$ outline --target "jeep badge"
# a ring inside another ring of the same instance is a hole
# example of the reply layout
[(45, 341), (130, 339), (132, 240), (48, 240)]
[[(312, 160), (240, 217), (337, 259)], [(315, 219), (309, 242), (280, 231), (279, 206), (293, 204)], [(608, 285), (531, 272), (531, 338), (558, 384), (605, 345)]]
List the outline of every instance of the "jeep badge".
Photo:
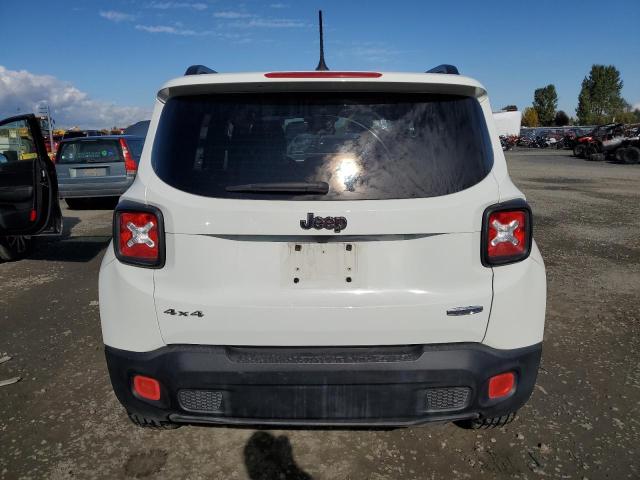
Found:
[(300, 225), (303, 229), (308, 230), (314, 227), (317, 231), (323, 229), (333, 230), (336, 234), (347, 227), (347, 221), (345, 217), (322, 217), (316, 216), (312, 213), (308, 213), (306, 220), (300, 220)]

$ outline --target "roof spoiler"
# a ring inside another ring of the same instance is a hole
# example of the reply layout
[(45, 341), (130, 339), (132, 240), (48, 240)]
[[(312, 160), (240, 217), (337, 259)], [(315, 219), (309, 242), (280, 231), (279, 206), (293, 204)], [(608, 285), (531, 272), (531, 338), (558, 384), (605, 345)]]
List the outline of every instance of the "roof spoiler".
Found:
[(441, 64), (431, 69), (426, 71), (425, 73), (451, 74), (459, 75), (459, 71), (457, 67), (453, 65), (447, 64)]
[(217, 73), (217, 72), (203, 65), (190, 65), (186, 70), (184, 76), (190, 75), (211, 74), (213, 74)]

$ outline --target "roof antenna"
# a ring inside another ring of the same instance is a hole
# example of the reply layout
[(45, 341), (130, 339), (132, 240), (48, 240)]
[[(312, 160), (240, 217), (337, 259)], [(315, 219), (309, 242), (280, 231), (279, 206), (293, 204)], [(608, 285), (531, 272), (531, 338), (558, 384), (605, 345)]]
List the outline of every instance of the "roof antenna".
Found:
[(320, 57), (319, 62), (315, 70), (318, 71), (328, 71), (329, 69), (326, 64), (324, 58), (324, 50), (323, 33), (323, 29), (322, 10), (319, 10), (319, 24), (320, 46)]

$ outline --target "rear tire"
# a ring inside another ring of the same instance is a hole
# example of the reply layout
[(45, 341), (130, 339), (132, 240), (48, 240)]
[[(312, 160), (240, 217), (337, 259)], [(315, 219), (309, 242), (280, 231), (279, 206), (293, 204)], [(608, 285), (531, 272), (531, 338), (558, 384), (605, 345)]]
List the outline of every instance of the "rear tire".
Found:
[(586, 147), (582, 144), (577, 144), (573, 149), (573, 155), (576, 157), (580, 158), (584, 158), (585, 148)]
[(630, 164), (636, 164), (640, 163), (640, 148), (634, 147), (628, 147), (623, 151), (622, 157), (625, 163)]
[(513, 412), (506, 415), (496, 417), (472, 419), (463, 420), (455, 422), (454, 423), (458, 426), (465, 429), (490, 429), (502, 427), (512, 422), (516, 418), (517, 412)]
[(615, 156), (616, 163), (626, 163), (624, 159), (624, 155), (626, 150), (625, 148), (618, 148), (615, 152), (614, 156)]
[(0, 237), (0, 261), (16, 261), (21, 259), (28, 255), (32, 251), (33, 245), (33, 240), (31, 237), (19, 235), (20, 236), (10, 236)]
[(128, 413), (129, 418), (133, 424), (139, 427), (151, 429), (162, 430), (171, 430), (176, 429), (180, 427), (180, 425), (168, 422), (163, 422), (151, 419), (146, 418), (136, 414)]
[(65, 201), (69, 208), (72, 209), (82, 209), (86, 208), (87, 204), (86, 199), (80, 198), (66, 198)]

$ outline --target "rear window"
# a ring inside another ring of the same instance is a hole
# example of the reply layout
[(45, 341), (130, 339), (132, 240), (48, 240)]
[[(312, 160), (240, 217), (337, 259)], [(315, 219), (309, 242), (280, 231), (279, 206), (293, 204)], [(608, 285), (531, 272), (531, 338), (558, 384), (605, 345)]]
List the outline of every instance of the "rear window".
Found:
[(120, 162), (124, 162), (119, 142), (113, 139), (111, 140), (88, 140), (76, 141), (68, 143), (62, 143), (57, 163), (63, 164), (76, 163), (93, 163)]
[[(378, 93), (328, 93), (225, 94), (177, 97), (169, 99), (164, 107), (153, 145), (152, 162), (157, 175), (171, 186), (190, 193), (212, 197), (293, 200), (357, 200), (421, 198), (445, 195), (469, 188), (485, 178), (494, 163), (483, 113), (476, 98), (449, 95)], [(292, 183), (291, 184), (327, 182), (328, 193), (272, 192), (238, 191), (237, 186)]]

